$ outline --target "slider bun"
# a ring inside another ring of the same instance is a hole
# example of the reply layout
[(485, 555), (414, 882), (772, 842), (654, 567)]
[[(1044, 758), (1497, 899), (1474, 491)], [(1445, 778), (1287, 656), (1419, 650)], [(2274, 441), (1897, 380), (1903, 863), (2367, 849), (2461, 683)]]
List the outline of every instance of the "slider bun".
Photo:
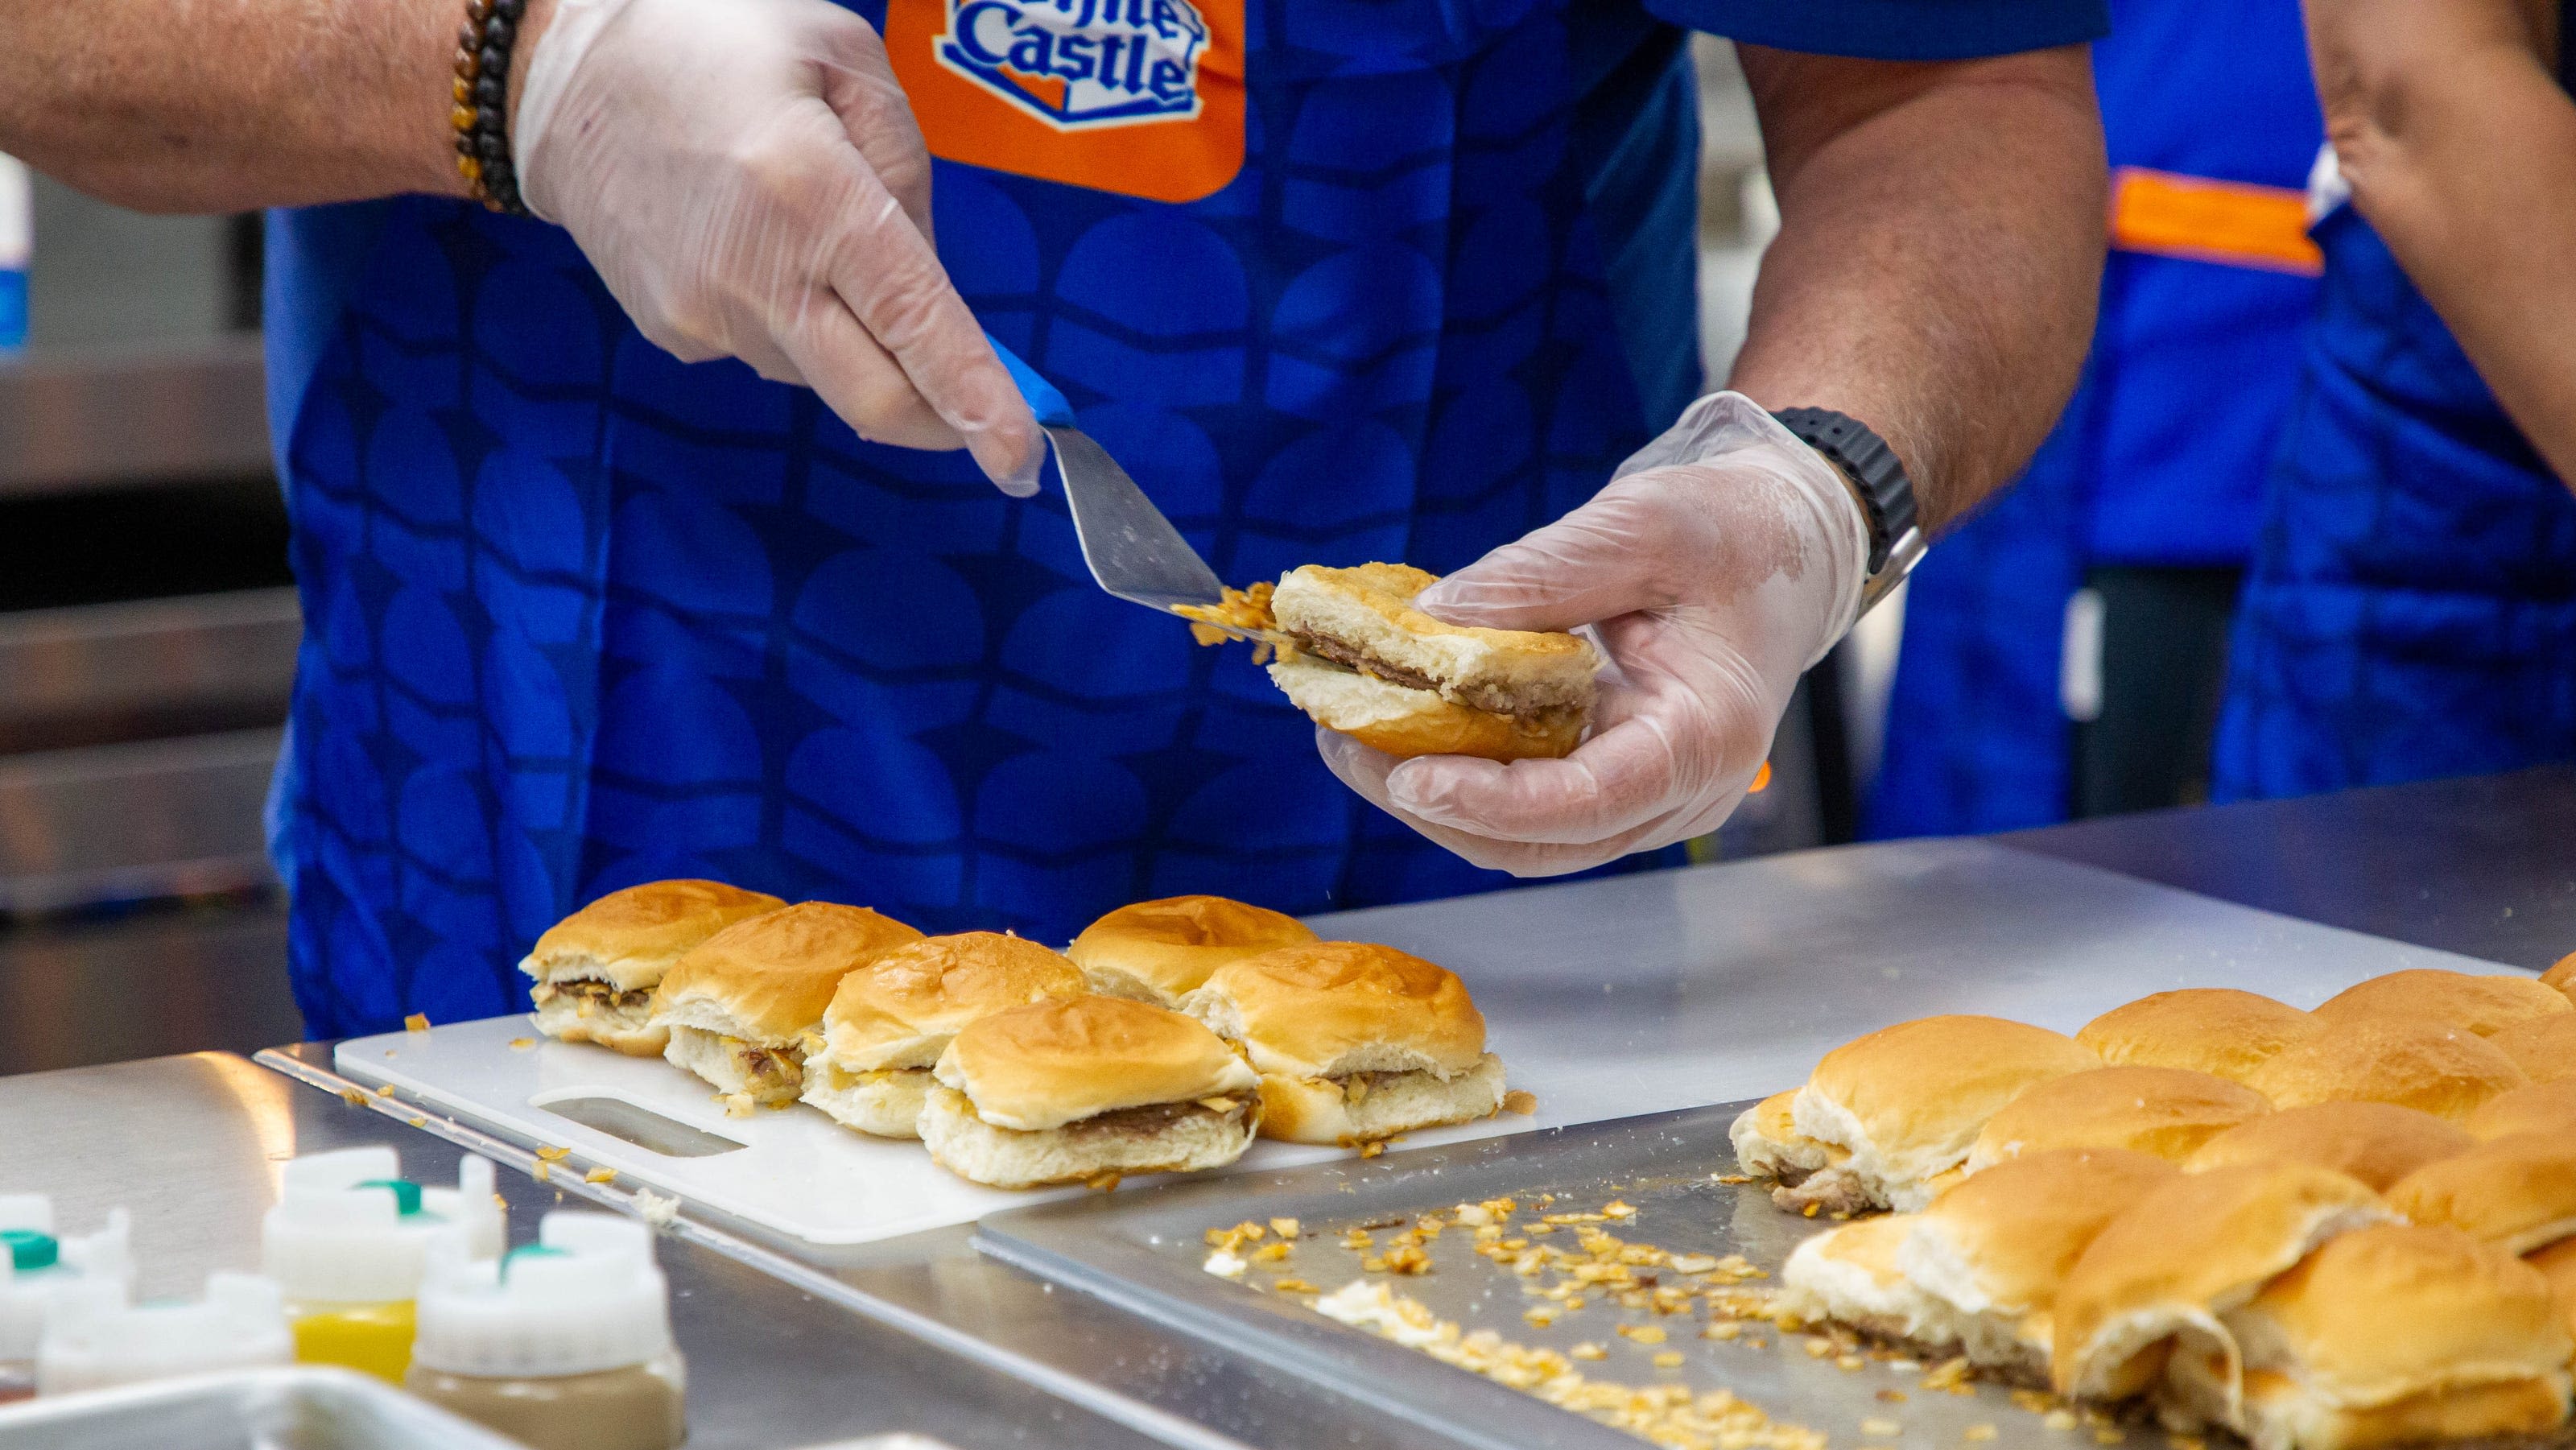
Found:
[(1898, 1267), (1898, 1254), (1917, 1223), (1913, 1215), (1899, 1213), (1860, 1219), (1808, 1237), (1794, 1248), (1782, 1269), (1780, 1307), (1804, 1319), (1837, 1321), (1892, 1339), (1940, 1350), (1961, 1342), (1960, 1317), (1946, 1304), (1916, 1287)]
[(2105, 1063), (2186, 1069), (2244, 1082), (2258, 1065), (2286, 1047), (2315, 1033), (2320, 1025), (2311, 1014), (2258, 994), (2230, 988), (2193, 988), (2156, 993), (2107, 1012), (2080, 1029), (2075, 1039), (2098, 1054)]
[(2162, 1159), (2122, 1149), (2056, 1149), (2020, 1157), (1973, 1176), (1946, 1190), (1921, 1216), (1896, 1261), (1912, 1281), (1966, 1313), (2020, 1315), (2048, 1308), (2073, 1265), (2099, 1232), (2146, 1193), (2179, 1176), (2179, 1170)]
[(742, 921), (710, 937), (674, 964), (658, 989), (652, 1022), (660, 1027), (685, 1026), (765, 1045), (792, 1045), (819, 1023), (842, 977), (889, 948), (921, 938), (920, 931), (870, 910), (825, 902), (806, 902)]
[(1775, 1178), (1816, 1172), (1849, 1155), (1847, 1150), (1809, 1137), (1796, 1131), (1791, 1109), (1798, 1090), (1794, 1089), (1774, 1094), (1740, 1114), (1730, 1127), (1730, 1138), (1741, 1172)]
[(2258, 1446), (2355, 1445), (2421, 1438), (2429, 1428), (2456, 1434), (2541, 1434), (2557, 1428), (2566, 1414), (2568, 1342), (2541, 1274), (2510, 1256), (2453, 1229), (2387, 1223), (2347, 1233), (2322, 1246), (2227, 1318), (2247, 1368), (2246, 1426)]
[(1169, 1005), (1182, 994), (1202, 985), (1211, 972), (1228, 962), (1281, 947), (1315, 942), (1315, 933), (1291, 916), (1219, 896), (1187, 895), (1126, 905), (1108, 913), (1083, 930), (1065, 954), (1092, 979), (1094, 990)]
[(1386, 1139), (1402, 1133), (1490, 1116), (1499, 1110), (1506, 1089), (1502, 1059), (1487, 1052), (1474, 1068), (1443, 1080), (1425, 1071), (1371, 1075), (1364, 1096), (1353, 1102), (1344, 1080), (1276, 1074), (1262, 1076), (1260, 1089), (1263, 1106), (1262, 1136), (1284, 1141), (1344, 1146)]
[(591, 902), (542, 933), (519, 969), (537, 981), (601, 980), (622, 992), (653, 987), (682, 955), (729, 925), (785, 907), (782, 899), (707, 880), (677, 879), (645, 883), (613, 891)]
[(2448, 1225), (2517, 1255), (2576, 1235), (2576, 1136), (2562, 1132), (2521, 1134), (2488, 1142), (2466, 1153), (2428, 1164), (2387, 1190), (2388, 1203), (2414, 1223)]
[(1589, 642), (1571, 633), (1506, 630), (1448, 624), (1412, 607), (1416, 597), (1440, 577), (1407, 565), (1374, 563), (1345, 569), (1308, 565), (1284, 574), (1270, 601), (1275, 622), (1284, 632), (1343, 647), (1404, 672), (1427, 677), (1445, 697), (1462, 706), (1493, 712), (1586, 711), (1592, 699), (1601, 658)]
[(2576, 1337), (2576, 1238), (2570, 1238), (2525, 1255), (2525, 1261), (2541, 1273), (2548, 1284), (2560, 1315), (2562, 1326), (2572, 1337)]
[(2180, 1333), (2219, 1346), (2233, 1359), (2233, 1342), (2216, 1317), (2246, 1302), (2262, 1284), (2335, 1235), (2395, 1216), (2369, 1188), (2345, 1175), (2296, 1163), (2231, 1167), (2170, 1178), (2136, 1199), (2088, 1244), (2058, 1289), (2051, 1378), (2059, 1393), (2114, 1399), (2140, 1390), (2163, 1362), (2163, 1342)]
[(1578, 745), (1586, 717), (1568, 710), (1525, 719), (1457, 705), (1434, 692), (1406, 687), (1307, 657), (1282, 656), (1267, 667), (1272, 680), (1295, 704), (1319, 724), (1397, 758), (1447, 754), (1501, 761), (1563, 758)]
[(1461, 981), (1446, 969), (1391, 947), (1367, 943), (1327, 942), (1284, 948), (1221, 966), (1182, 1006), (1225, 1039), (1243, 1044), (1251, 1063), (1260, 1073), (1307, 1077), (1335, 1077), (1360, 1072), (1428, 1072), (1443, 1080), (1476, 1068), (1485, 1055), (1485, 1022)]
[(2383, 1015), (2456, 1026), (2485, 1037), (2522, 1020), (2576, 1012), (2576, 1005), (2552, 987), (2523, 975), (2475, 974), (2435, 969), (2408, 969), (2369, 979), (2341, 992), (2318, 1007), (2315, 1016), (2332, 1023), (2364, 1016)]
[(2465, 1028), (2377, 1015), (2359, 1015), (2330, 1023), (2322, 1032), (2281, 1052), (2257, 1069), (2248, 1083), (2282, 1109), (2332, 1101), (2380, 1101), (2411, 1107), (2453, 1120), (2464, 1119), (2487, 1099), (2528, 1083), (2528, 1079), (2504, 1052)]
[(1044, 1130), (1017, 1131), (984, 1121), (964, 1093), (934, 1086), (918, 1119), (918, 1131), (933, 1160), (969, 1180), (1000, 1188), (1028, 1188), (1052, 1183), (1095, 1182), (1106, 1176), (1195, 1171), (1225, 1166), (1237, 1160), (1251, 1143), (1260, 1120), (1259, 1101), (1247, 1093), (1226, 1112), (1191, 1110), (1151, 1127), (1079, 1122)]
[(2425, 1164), (2467, 1152), (2477, 1141), (2459, 1125), (2417, 1110), (2386, 1103), (2343, 1101), (2287, 1109), (2250, 1120), (2209, 1140), (2182, 1165), (2190, 1172), (2264, 1163), (2300, 1163), (2344, 1173), (2381, 1192)]
[(873, 1136), (904, 1139), (919, 1138), (918, 1122), (929, 1093), (937, 1086), (928, 1071), (916, 1069), (878, 1070), (852, 1076), (810, 1057), (805, 1064), (800, 1099), (843, 1125)]
[(2565, 1078), (2516, 1089), (2489, 1100), (2468, 1118), (2463, 1125), (2471, 1137), (2484, 1141), (2520, 1133), (2538, 1132), (2558, 1135), (2570, 1142), (2576, 1142), (2576, 1078)]
[(2511, 1057), (2536, 1084), (2576, 1077), (2576, 1012), (2530, 1019), (2507, 1027), (2490, 1036), (2487, 1040)]
[(1863, 1036), (1826, 1054), (1791, 1104), (1792, 1123), (1798, 1133), (1850, 1150), (1846, 1169), (1880, 1201), (1898, 1208), (1922, 1208), (1935, 1192), (1932, 1180), (1963, 1163), (1980, 1129), (2011, 1100), (2040, 1083), (2101, 1066), (2098, 1056), (2061, 1033), (1993, 1017), (1950, 1014), (1901, 1023)]
[(1010, 1008), (975, 1020), (958, 1031), (934, 1069), (940, 1083), (965, 1095), (983, 1122), (1007, 1129), (1038, 1132), (1116, 1110), (1232, 1095), (1253, 1096), (1259, 1077), (1208, 1028), (1180, 1013), (1128, 999), (1086, 996)]
[(851, 1071), (932, 1066), (960, 1027), (994, 1011), (1042, 1000), (1083, 995), (1089, 989), (1082, 970), (1056, 952), (1014, 936), (977, 932), (925, 938), (892, 947), (842, 978), (822, 1018), (825, 1057), (832, 1065)]
[(2541, 975), (2540, 981), (2576, 1001), (2576, 952), (2561, 959)]
[(2241, 1084), (2202, 1072), (2167, 1067), (2117, 1066), (2073, 1073), (2031, 1088), (2001, 1109), (1979, 1132), (1966, 1162), (1970, 1174), (2025, 1153), (2060, 1148), (2120, 1148), (2179, 1163), (2213, 1136), (2273, 1111), (2268, 1099)]

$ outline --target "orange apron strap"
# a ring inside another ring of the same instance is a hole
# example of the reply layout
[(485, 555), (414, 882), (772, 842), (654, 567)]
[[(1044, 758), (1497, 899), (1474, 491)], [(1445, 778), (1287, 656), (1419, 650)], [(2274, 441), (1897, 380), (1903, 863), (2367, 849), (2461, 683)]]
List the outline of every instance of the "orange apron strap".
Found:
[(2114, 169), (2109, 242), (2116, 249), (2314, 276), (2322, 271), (2322, 252), (2308, 237), (2305, 195), (2300, 190), (2196, 177), (2133, 167)]

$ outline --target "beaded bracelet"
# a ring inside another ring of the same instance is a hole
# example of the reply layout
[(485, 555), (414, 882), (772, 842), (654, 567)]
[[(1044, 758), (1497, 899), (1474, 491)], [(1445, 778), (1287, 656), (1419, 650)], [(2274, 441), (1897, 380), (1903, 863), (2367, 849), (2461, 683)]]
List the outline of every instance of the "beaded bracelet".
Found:
[(508, 76), (525, 0), (468, 0), (466, 22), (460, 30), (454, 68), (452, 123), (459, 171), (471, 185), (473, 197), (492, 211), (524, 216), (530, 214), (520, 195), (507, 136)]

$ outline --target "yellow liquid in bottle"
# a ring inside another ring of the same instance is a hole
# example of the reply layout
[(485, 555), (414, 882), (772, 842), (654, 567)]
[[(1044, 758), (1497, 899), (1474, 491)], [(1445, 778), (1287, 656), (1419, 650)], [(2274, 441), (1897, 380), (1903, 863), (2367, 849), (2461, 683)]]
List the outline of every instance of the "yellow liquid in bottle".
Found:
[(289, 1307), (297, 1362), (349, 1367), (400, 1386), (409, 1367), (415, 1334), (415, 1305), (411, 1300), (384, 1303)]

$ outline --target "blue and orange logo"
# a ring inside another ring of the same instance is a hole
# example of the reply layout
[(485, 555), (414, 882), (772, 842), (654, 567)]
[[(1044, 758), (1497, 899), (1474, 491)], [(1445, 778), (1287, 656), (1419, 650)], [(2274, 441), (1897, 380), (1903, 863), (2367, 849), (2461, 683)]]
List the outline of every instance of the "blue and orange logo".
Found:
[(952, 161), (1155, 200), (1191, 202), (1221, 189), (1240, 171), (1244, 155), (1243, 0), (889, 0), (886, 34), (890, 54), (933, 154)]

